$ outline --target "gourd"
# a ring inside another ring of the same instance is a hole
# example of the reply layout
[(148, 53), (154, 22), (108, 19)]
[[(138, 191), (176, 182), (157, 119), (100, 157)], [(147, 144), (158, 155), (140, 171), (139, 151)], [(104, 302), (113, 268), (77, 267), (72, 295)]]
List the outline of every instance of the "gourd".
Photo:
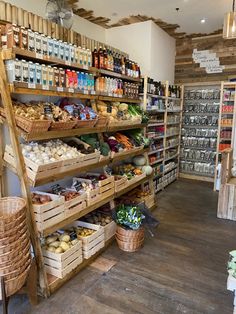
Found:
[(142, 155), (137, 155), (139, 156), (135, 156), (133, 159), (133, 163), (137, 166), (144, 166), (146, 163), (146, 158)]
[(152, 167), (148, 165), (149, 166), (143, 166), (142, 168), (143, 174), (144, 172), (147, 176), (152, 174), (153, 170), (153, 168)]

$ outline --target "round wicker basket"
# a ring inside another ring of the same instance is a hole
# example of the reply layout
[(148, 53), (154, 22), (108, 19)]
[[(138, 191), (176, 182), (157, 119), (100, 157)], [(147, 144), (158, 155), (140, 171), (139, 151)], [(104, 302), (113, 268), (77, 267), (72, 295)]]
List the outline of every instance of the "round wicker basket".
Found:
[(129, 252), (134, 252), (140, 249), (144, 242), (144, 228), (142, 227), (137, 230), (133, 230), (125, 229), (120, 226), (117, 226), (116, 235), (116, 240), (118, 245), (121, 250)]
[(2, 223), (3, 224), (7, 224), (12, 222), (25, 213), (26, 202), (24, 199), (17, 197), (6, 197), (0, 199), (0, 227)]
[(4, 254), (1, 255), (0, 262), (0, 269), (1, 269), (9, 265), (13, 265), (19, 261), (21, 259), (29, 252), (30, 248), (30, 241), (28, 241), (28, 244), (26, 241), (25, 247), (20, 250), (14, 250), (8, 253)]
[(5, 221), (0, 222), (0, 238), (5, 238), (6, 236), (6, 232), (10, 231), (12, 235), (13, 234), (16, 232), (13, 232), (16, 227), (20, 224), (25, 221), (26, 224), (26, 213), (24, 213), (15, 220), (11, 222), (7, 223), (3, 222)]
[(18, 218), (17, 220), (17, 224), (18, 223), (15, 227), (15, 228), (8, 230), (4, 232), (0, 232), (0, 240), (12, 237), (13, 236), (16, 234), (21, 232), (23, 228), (26, 228), (26, 218), (22, 220), (21, 216), (20, 218), (20, 223)]
[(13, 242), (20, 238), (21, 236), (27, 232), (27, 228), (26, 224), (23, 224), (21, 229), (20, 227), (18, 232), (18, 230), (15, 231), (13, 235), (5, 237), (6, 238), (0, 238), (0, 247), (11, 244)]
[(1, 255), (12, 251), (13, 250), (19, 250), (19, 248), (22, 248), (22, 245), (27, 245), (28, 240), (29, 242), (29, 237), (27, 233), (24, 233), (21, 237), (16, 240), (8, 245), (2, 246), (0, 248), (0, 262), (1, 260)]

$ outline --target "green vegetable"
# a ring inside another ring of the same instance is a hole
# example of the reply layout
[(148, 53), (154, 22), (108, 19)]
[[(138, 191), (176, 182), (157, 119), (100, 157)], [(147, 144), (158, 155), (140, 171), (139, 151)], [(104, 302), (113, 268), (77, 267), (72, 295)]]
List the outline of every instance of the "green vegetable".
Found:
[(105, 143), (101, 143), (100, 146), (100, 151), (103, 156), (108, 156), (110, 152), (110, 148), (108, 144), (104, 142)]
[(142, 221), (145, 217), (142, 213), (139, 207), (135, 206), (121, 204), (121, 205), (118, 206), (116, 213), (116, 222), (120, 225), (125, 227), (129, 227), (131, 229), (136, 230), (141, 226), (142, 222)]

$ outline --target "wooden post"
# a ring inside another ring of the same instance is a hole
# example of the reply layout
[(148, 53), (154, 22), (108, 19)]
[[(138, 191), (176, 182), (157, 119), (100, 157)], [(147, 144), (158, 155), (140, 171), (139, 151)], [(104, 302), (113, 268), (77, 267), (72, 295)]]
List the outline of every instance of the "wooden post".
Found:
[(42, 252), (41, 248), (39, 235), (34, 217), (31, 194), (30, 189), (28, 183), (28, 179), (25, 166), (24, 160), (21, 149), (18, 137), (14, 114), (10, 92), (6, 75), (5, 68), (2, 56), (0, 58), (0, 86), (2, 101), (3, 105), (5, 109), (6, 117), (9, 129), (11, 143), (15, 158), (18, 175), (20, 182), (23, 197), (25, 198), (27, 206), (27, 222), (30, 235), (39, 272), (40, 287), (42, 287), (43, 293), (45, 296), (49, 296), (49, 289), (47, 281), (46, 273), (44, 270), (44, 266)]
[(6, 295), (5, 284), (4, 277), (1, 276), (0, 279), (1, 277), (0, 282), (1, 280), (1, 286), (2, 302), (3, 310), (3, 314), (8, 314), (8, 302), (9, 300), (7, 296)]

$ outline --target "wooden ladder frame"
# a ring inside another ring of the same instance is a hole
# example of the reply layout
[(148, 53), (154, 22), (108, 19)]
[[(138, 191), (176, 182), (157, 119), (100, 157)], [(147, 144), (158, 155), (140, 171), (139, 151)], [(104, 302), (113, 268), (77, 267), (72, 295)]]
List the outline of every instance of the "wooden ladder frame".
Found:
[[(34, 215), (31, 195), (30, 188), (28, 181), (25, 164), (20, 145), (14, 114), (10, 90), (4, 64), (2, 53), (0, 55), (0, 89), (3, 107), (4, 107), (6, 115), (6, 122), (9, 128), (10, 140), (15, 158), (17, 174), (19, 178), (22, 194), (22, 195), (26, 202), (27, 216), (27, 224), (36, 261), (39, 278), (39, 285), (42, 291), (41, 292), (45, 297), (49, 297), (49, 289), (47, 281), (46, 274), (44, 267), (42, 252), (40, 242), (40, 236), (37, 229), (36, 223), (34, 219)], [(3, 166), (1, 160), (0, 167), (0, 175), (2, 179)], [(1, 145), (0, 153), (3, 154)]]

